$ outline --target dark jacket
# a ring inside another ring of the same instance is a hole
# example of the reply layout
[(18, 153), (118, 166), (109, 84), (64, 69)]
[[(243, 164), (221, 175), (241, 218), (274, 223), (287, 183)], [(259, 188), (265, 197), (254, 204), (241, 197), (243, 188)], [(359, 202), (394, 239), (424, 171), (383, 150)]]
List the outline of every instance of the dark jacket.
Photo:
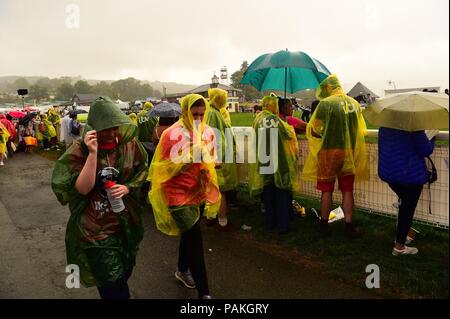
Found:
[(434, 138), (430, 141), (427, 137), (424, 131), (409, 132), (390, 128), (380, 127), (379, 131), (378, 146), (378, 174), (381, 179), (386, 182), (396, 184), (425, 184), (428, 180), (428, 173), (424, 157), (432, 154), (434, 147)]

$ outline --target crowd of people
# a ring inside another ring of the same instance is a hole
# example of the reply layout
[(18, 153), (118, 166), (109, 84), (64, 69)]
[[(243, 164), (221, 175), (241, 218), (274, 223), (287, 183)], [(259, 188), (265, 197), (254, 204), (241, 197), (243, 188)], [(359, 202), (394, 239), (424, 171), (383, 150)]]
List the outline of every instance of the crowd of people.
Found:
[[(154, 215), (157, 229), (170, 236), (179, 236), (178, 263), (173, 276), (189, 288), (197, 289), (199, 298), (210, 299), (200, 223), (204, 215), (206, 224), (222, 231), (232, 231), (240, 228), (228, 221), (228, 213), (236, 206), (235, 191), (239, 182), (236, 162), (225, 161), (228, 143), (236, 144), (235, 138), (226, 138), (232, 125), (230, 116), (226, 108), (228, 96), (226, 91), (216, 88), (208, 90), (208, 99), (199, 94), (189, 94), (181, 99), (179, 117), (151, 117), (148, 112), (155, 106), (147, 101), (139, 114), (124, 115), (108, 97), (98, 97), (90, 108), (87, 122), (82, 131), (75, 114), (68, 114), (61, 119), (53, 110), (15, 125), (5, 116), (0, 117), (0, 153), (2, 162), (16, 136), (28, 146), (27, 137), (37, 138), (46, 150), (58, 145), (56, 137), (63, 141), (67, 149), (57, 162), (52, 175), (52, 188), (59, 202), (70, 207), (71, 214), (66, 231), (66, 246), (68, 263), (80, 265), (82, 283), (86, 286), (96, 286), (102, 298), (130, 298), (128, 280), (132, 273), (140, 243), (144, 235), (142, 216), (146, 208), (141, 197), (143, 192)], [(295, 101), (280, 98), (273, 94), (264, 97), (253, 124), (256, 135), (257, 160), (249, 166), (249, 190), (251, 195), (259, 197), (264, 207), (264, 225), (268, 231), (276, 231), (281, 235), (292, 232), (291, 224), (293, 195), (299, 191), (300, 179), (314, 181), (321, 194), (319, 232), (324, 237), (330, 236), (329, 219), (336, 179), (342, 193), (346, 235), (351, 239), (360, 238), (364, 232), (353, 224), (354, 206), (353, 188), (355, 183), (369, 178), (365, 139), (367, 131), (360, 104), (344, 92), (336, 75), (331, 75), (319, 85), (310, 113), (301, 120), (292, 116)], [(430, 138), (422, 131), (412, 133), (395, 129), (381, 127), (379, 132), (379, 175), (399, 197), (399, 213), (394, 246), (391, 253), (395, 256), (417, 254), (417, 248), (406, 246), (406, 238), (422, 188), (428, 177), (424, 158), (432, 153), (435, 137)], [(302, 171), (300, 172), (298, 140), (298, 133), (306, 133), (309, 149)], [(271, 134), (275, 128), (277, 132), (274, 141)]]

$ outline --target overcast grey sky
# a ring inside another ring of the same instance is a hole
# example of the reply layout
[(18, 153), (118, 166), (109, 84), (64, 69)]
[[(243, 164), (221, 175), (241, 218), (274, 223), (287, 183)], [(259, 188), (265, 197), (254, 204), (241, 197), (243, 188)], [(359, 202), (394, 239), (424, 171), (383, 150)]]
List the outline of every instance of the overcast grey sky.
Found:
[[(243, 60), (252, 61), (259, 55), (287, 48), (292, 51), (304, 51), (322, 62), (345, 83), (352, 84), (359, 80), (373, 86), (376, 91), (389, 88), (387, 80), (395, 81), (397, 88), (426, 85), (449, 86), (449, 0), (323, 0), (319, 1), (285, 0), (146, 0), (0, 0), (0, 75), (43, 75), (51, 77), (80, 75), (89, 79), (117, 79), (131, 76), (144, 80), (156, 80), (192, 84), (208, 83), (214, 70), (218, 72), (221, 66), (227, 66), (230, 74), (238, 68)], [(79, 8), (79, 20), (75, 19)], [(70, 4), (78, 5), (75, 10)]]

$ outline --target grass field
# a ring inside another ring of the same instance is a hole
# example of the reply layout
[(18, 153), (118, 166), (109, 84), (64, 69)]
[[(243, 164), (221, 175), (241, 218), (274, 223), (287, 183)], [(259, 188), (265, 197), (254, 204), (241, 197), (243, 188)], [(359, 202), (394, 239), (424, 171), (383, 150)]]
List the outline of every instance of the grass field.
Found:
[[(422, 224), (412, 225), (421, 232), (413, 245), (419, 249), (419, 254), (414, 256), (404, 256), (394, 257), (391, 253), (394, 238), (396, 222), (393, 218), (375, 215), (360, 211), (355, 213), (355, 223), (363, 228), (364, 234), (363, 239), (349, 240), (344, 235), (344, 224), (342, 219), (330, 225), (333, 233), (331, 237), (322, 240), (318, 233), (318, 219), (309, 211), (312, 206), (319, 212), (319, 201), (314, 199), (302, 198), (295, 199), (308, 210), (306, 217), (295, 216), (292, 220), (291, 225), (295, 230), (287, 235), (278, 235), (273, 232), (267, 232), (264, 228), (260, 201), (249, 197), (245, 187), (241, 187), (238, 192), (239, 212), (229, 216), (234, 222), (252, 226), (251, 234), (256, 240), (289, 249), (296, 255), (300, 255), (304, 259), (308, 260), (311, 265), (332, 276), (359, 287), (365, 287), (365, 279), (368, 275), (365, 271), (367, 265), (374, 264), (378, 265), (380, 270), (380, 289), (373, 290), (376, 295), (388, 298), (448, 298), (449, 278), (449, 235), (448, 230), (436, 229)], [(308, 269), (299, 269), (300, 273)]]

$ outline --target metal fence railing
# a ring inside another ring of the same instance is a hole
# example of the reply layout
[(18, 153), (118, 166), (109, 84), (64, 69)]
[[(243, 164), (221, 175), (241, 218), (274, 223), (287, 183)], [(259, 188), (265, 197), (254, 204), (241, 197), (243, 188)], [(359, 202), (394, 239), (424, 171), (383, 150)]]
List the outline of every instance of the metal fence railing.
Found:
[[(449, 150), (448, 145), (440, 145), (435, 147), (434, 151), (431, 157), (437, 169), (438, 179), (435, 183), (431, 184), (430, 191), (427, 184), (425, 185), (414, 216), (415, 220), (421, 222), (444, 228), (449, 228)], [(355, 184), (354, 196), (355, 198), (355, 206), (364, 210), (375, 213), (396, 216), (397, 212), (397, 195), (389, 188), (388, 184), (380, 180), (377, 173), (378, 165), (378, 145), (375, 143), (366, 143), (369, 162), (370, 177), (368, 181)], [(301, 194), (308, 197), (320, 199), (321, 193), (317, 190), (314, 182), (305, 181), (300, 178), (301, 188)], [(307, 140), (299, 140), (300, 158), (300, 172), (303, 167), (308, 151), (308, 145)], [(244, 183), (248, 181), (248, 171), (247, 164), (238, 164), (240, 180)], [(336, 203), (341, 202), (342, 198), (341, 194), (336, 188), (333, 198)], [(437, 139), (444, 139), (448, 140), (448, 133), (439, 135)], [(371, 130), (369, 136), (377, 136), (377, 130)], [(429, 206), (431, 200), (431, 215), (429, 212)], [(252, 128), (238, 128), (243, 130)]]

